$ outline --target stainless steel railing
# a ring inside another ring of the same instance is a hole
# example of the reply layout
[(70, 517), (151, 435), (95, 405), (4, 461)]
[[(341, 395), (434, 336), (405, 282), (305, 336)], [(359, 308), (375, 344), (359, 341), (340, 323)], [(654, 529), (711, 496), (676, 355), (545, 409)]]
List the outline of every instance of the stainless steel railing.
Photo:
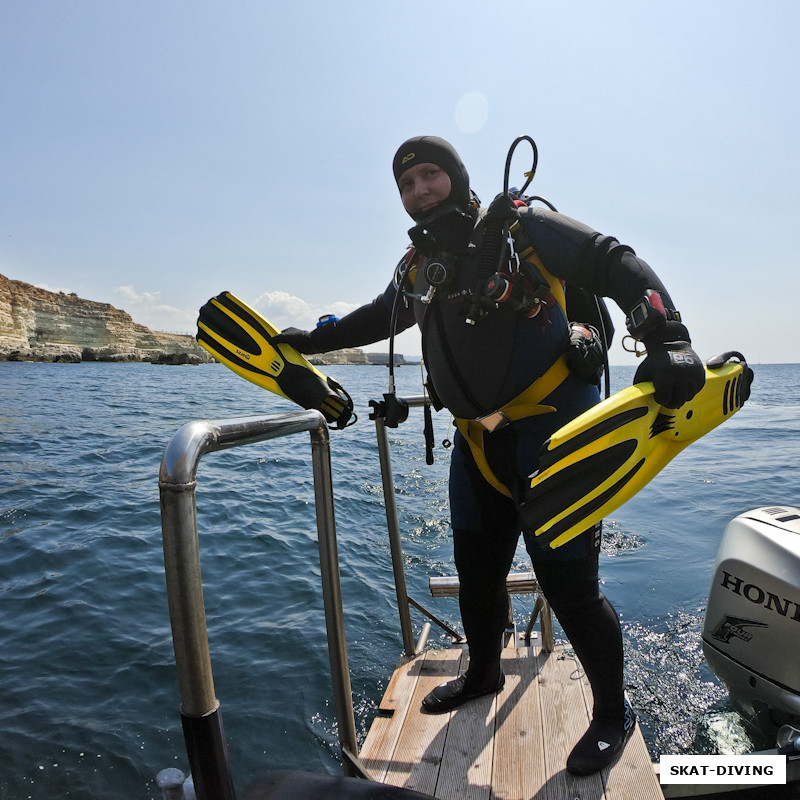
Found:
[(338, 733), (346, 775), (360, 774), (357, 759), (358, 752), (343, 617), (332, 487), (329, 432), (322, 414), (317, 411), (299, 411), (287, 413), (187, 423), (174, 434), (163, 455), (159, 479), (165, 568), (170, 615), (181, 702), (181, 716), (192, 776), (199, 799), (233, 800), (234, 793), (222, 723), (220, 705), (215, 696), (210, 659), (200, 564), (196, 506), (196, 473), (201, 457), (211, 452), (303, 432), (310, 433), (323, 599)]
[[(431, 627), (430, 622), (424, 622), (420, 636), (415, 643), (409, 608), (414, 607), (457, 640), (461, 638), (457, 632), (408, 595), (396, 502), (395, 490), (386, 420), (380, 413), (374, 413), (379, 458), (384, 496), (384, 504), (397, 599), (403, 649), (405, 656), (415, 655), (424, 649)], [(423, 395), (398, 399), (407, 407), (424, 407), (431, 401)], [(374, 409), (379, 404), (372, 403)]]
[[(163, 454), (159, 478), (163, 543), (168, 600), (181, 703), (181, 716), (189, 763), (198, 799), (235, 800), (219, 703), (215, 695), (210, 657), (201, 572), (196, 502), (196, 472), (204, 454), (303, 432), (310, 433), (322, 591), (335, 710), (344, 772), (350, 776), (369, 777), (359, 760), (343, 614), (332, 483), (329, 431), (321, 412), (312, 410), (187, 423), (174, 434)], [(424, 622), (418, 641), (414, 641), (410, 610), (412, 606), (452, 636), (460, 638), (455, 631), (408, 595), (399, 527), (386, 419), (376, 412), (375, 419), (385, 507), (404, 654), (410, 657), (424, 650), (431, 622)], [(546, 649), (552, 649), (552, 626), (546, 601), (539, 597), (528, 627), (527, 637), (540, 613)], [(401, 398), (408, 407), (425, 406), (429, 401), (424, 397)]]

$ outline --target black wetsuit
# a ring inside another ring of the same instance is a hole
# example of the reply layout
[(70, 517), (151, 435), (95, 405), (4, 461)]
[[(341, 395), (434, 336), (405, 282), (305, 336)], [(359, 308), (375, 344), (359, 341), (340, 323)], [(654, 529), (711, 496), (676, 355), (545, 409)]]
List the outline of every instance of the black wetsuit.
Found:
[[(565, 349), (569, 323), (559, 304), (552, 304), (535, 317), (502, 309), (490, 312), (473, 327), (465, 322), (476, 280), (478, 246), (454, 261), (450, 255), (433, 253), (456, 268), (454, 281), (445, 288), (438, 289), (429, 303), (421, 301), (429, 286), (424, 277), (424, 262), (418, 266), (414, 288), (398, 299), (395, 280), (381, 296), (332, 325), (322, 326), (311, 334), (316, 353), (370, 343), (389, 337), (393, 306), (396, 314), (396, 333), (416, 323), (421, 329), (426, 366), (439, 399), (456, 417), (475, 418), (498, 409), (543, 375)], [(511, 498), (492, 487), (482, 475), (463, 436), (456, 434), (451, 462), (449, 489), (456, 565), (460, 581), (460, 608), (470, 654), (469, 678), (479, 685), (492, 685), (498, 678), (502, 634), (509, 613), (505, 580), (512, 563), (521, 528), (517, 512), (528, 477), (536, 469), (539, 447), (555, 430), (600, 400), (597, 387), (570, 374), (544, 401), (557, 411), (521, 419), (484, 436), (484, 453), (495, 476), (511, 490)], [(524, 537), (539, 583), (583, 665), (595, 694), (595, 716), (621, 720), (623, 712), (623, 660), (621, 631), (616, 613), (599, 589), (598, 572), (600, 526), (556, 549), (542, 548), (531, 534)], [(614, 300), (624, 310), (631, 309), (649, 288), (657, 290), (670, 302), (665, 288), (649, 266), (628, 247), (573, 220), (545, 209), (522, 209), (523, 230), (549, 274)], [(472, 241), (479, 244), (483, 222), (478, 221)]]

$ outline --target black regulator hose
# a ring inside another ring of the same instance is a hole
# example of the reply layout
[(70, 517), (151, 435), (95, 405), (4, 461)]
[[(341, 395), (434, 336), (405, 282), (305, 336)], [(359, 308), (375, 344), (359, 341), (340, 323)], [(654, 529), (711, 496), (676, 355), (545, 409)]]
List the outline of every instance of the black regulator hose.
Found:
[(503, 191), (508, 195), (509, 189), (509, 182), (511, 162), (514, 152), (519, 144), (526, 140), (531, 146), (533, 154), (533, 161), (530, 171), (525, 173), (526, 181), (518, 192), (521, 197), (534, 178), (538, 163), (538, 149), (534, 140), (529, 135), (523, 135), (516, 138), (510, 146), (505, 166)]
[(525, 140), (531, 145), (533, 156), (532, 168), (525, 174), (526, 180), (518, 194), (522, 195), (533, 179), (538, 163), (538, 149), (532, 137), (525, 135), (517, 137), (512, 143), (507, 154), (504, 173), (503, 192), (494, 199), (487, 210), (484, 222), (484, 229), (478, 266), (476, 284), (473, 291), (473, 299), (466, 319), (467, 323), (473, 325), (487, 313), (484, 304), (484, 289), (489, 278), (501, 269), (504, 250), (504, 233), (508, 224), (517, 217), (517, 209), (509, 190), (510, 171), (513, 155), (518, 145)]
[(383, 396), (383, 401), (370, 400), (369, 405), (373, 410), (368, 417), (372, 420), (383, 418), (387, 426), (395, 428), (407, 419), (409, 410), (407, 402), (397, 397), (396, 393), (394, 372), (395, 366), (394, 349), (400, 298), (402, 294), (402, 285), (407, 276), (408, 262), (405, 271), (401, 270), (398, 264), (398, 273), (397, 288), (391, 309), (389, 343), (389, 383), (387, 392)]

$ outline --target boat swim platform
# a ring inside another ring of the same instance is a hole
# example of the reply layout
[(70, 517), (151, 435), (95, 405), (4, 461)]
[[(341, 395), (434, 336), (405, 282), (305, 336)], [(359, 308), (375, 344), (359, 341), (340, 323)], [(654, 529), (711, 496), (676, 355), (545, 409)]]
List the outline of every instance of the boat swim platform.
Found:
[(502, 659), (507, 682), (499, 693), (478, 698), (448, 713), (433, 715), (421, 713), (421, 699), (436, 686), (458, 676), (467, 666), (466, 648), (430, 649), (410, 659), (402, 659), (394, 672), (360, 752), (359, 760), (374, 780), (423, 792), (444, 800), (642, 800), (663, 800), (664, 796), (638, 725), (616, 763), (594, 776), (574, 777), (565, 771), (566, 757), (589, 725), (592, 702), (591, 690), (575, 657), (561, 646), (550, 653), (535, 644), (525, 645), (523, 639), (512, 640), (504, 649)]

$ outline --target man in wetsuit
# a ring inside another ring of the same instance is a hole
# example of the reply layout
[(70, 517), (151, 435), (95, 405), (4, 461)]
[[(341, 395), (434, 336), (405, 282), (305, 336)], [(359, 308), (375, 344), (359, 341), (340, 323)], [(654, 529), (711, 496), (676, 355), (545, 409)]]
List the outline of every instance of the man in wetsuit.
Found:
[[(428, 136), (409, 139), (397, 151), (392, 165), (404, 207), (416, 224), (409, 232), (413, 243), (384, 294), (341, 319), (307, 332), (287, 328), (282, 339), (307, 354), (373, 343), (418, 323), (421, 330), (425, 362), (435, 396), (455, 416), (458, 426), (450, 467), (449, 496), (462, 621), (469, 648), (469, 667), (463, 675), (435, 689), (422, 702), (426, 713), (446, 712), (473, 698), (501, 690), (505, 680), (500, 663), (502, 636), (508, 615), (506, 583), (521, 529), (518, 511), (543, 442), (560, 427), (599, 401), (598, 386), (565, 366), (564, 353), (570, 333), (564, 298), (564, 281), (615, 301), (626, 314), (650, 297), (648, 320), (628, 326), (632, 336), (643, 341), (648, 353), (634, 381), (652, 380), (659, 403), (676, 409), (703, 388), (704, 370), (668, 293), (652, 269), (627, 246), (561, 214), (542, 208), (509, 208), (506, 200), (482, 210), (470, 188), (468, 173), (455, 150), (443, 139)], [(594, 695), (593, 721), (568, 758), (567, 769), (574, 774), (593, 774), (611, 763), (623, 748), (635, 724), (635, 716), (624, 696), (622, 633), (616, 612), (599, 589), (598, 564), (601, 531), (600, 524), (556, 549), (541, 546), (532, 534), (522, 531), (540, 585), (585, 671)], [(496, 253), (487, 259), (487, 248), (496, 247), (496, 215), (518, 219), (523, 237), (534, 248), (518, 288), (529, 294), (525, 303), (486, 302), (487, 264), (496, 264)]]

